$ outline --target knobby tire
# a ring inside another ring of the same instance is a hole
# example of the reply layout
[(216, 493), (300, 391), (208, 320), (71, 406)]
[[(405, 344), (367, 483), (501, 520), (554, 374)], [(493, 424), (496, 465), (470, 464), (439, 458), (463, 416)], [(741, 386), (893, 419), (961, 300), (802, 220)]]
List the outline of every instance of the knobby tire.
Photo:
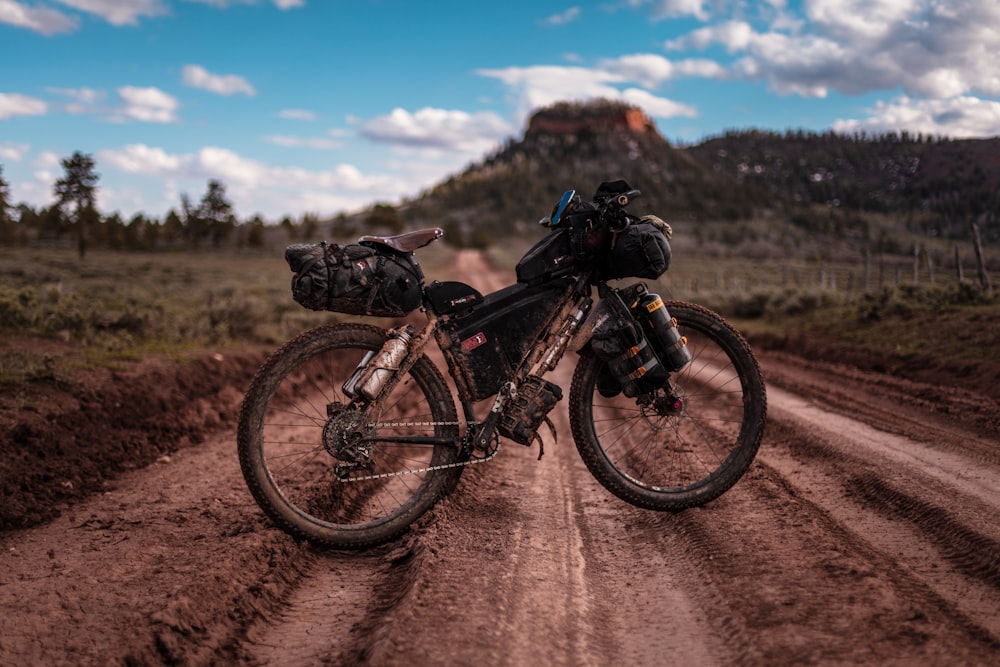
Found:
[[(572, 431), (577, 448), (589, 470), (602, 485), (621, 499), (644, 508), (661, 511), (677, 511), (705, 504), (730, 489), (748, 470), (760, 446), (766, 418), (766, 392), (760, 368), (745, 339), (719, 315), (701, 306), (683, 302), (666, 302), (668, 311), (677, 321), (681, 334), (687, 337), (693, 361), (671, 377), (673, 392), (659, 394), (669, 399), (643, 406), (638, 398), (626, 398), (622, 393), (606, 398), (597, 389), (598, 380), (606, 370), (605, 363), (587, 347), (583, 349), (573, 377), (569, 406)], [(673, 407), (675, 397), (681, 401), (679, 409)]]
[[(249, 490), (263, 511), (281, 528), (293, 536), (331, 547), (355, 549), (381, 544), (395, 538), (456, 484), (462, 470), (461, 466), (420, 472), (405, 472), (458, 462), (461, 458), (455, 402), (438, 368), (425, 356), (421, 356), (390, 394), (371, 407), (360, 428), (375, 428), (370, 470), (362, 472), (387, 476), (363, 481), (341, 481), (334, 470), (340, 461), (330, 450), (332, 423), (350, 402), (341, 389), (367, 351), (379, 351), (387, 336), (386, 330), (360, 323), (324, 325), (306, 332), (287, 342), (266, 361), (255, 377), (242, 403), (238, 429), (239, 462)], [(412, 435), (441, 437), (450, 444), (406, 444), (377, 441), (382, 436)]]

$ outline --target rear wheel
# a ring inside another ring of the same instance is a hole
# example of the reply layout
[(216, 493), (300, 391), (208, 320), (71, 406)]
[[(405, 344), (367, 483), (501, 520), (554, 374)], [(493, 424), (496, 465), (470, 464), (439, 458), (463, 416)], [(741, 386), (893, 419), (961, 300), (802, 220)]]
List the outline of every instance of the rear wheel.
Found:
[(620, 393), (607, 398), (607, 384), (597, 385), (606, 373), (606, 364), (588, 349), (583, 352), (574, 374), (569, 405), (573, 438), (586, 465), (603, 486), (620, 498), (643, 508), (673, 512), (712, 501), (733, 486), (748, 469), (760, 445), (766, 417), (766, 393), (759, 366), (744, 338), (720, 316), (701, 306), (680, 302), (666, 302), (667, 310), (676, 321), (694, 359), (672, 377), (666, 386), (642, 397), (628, 398)]
[(453, 399), (438, 369), (423, 355), (387, 396), (367, 408), (353, 405), (341, 388), (367, 353), (379, 350), (388, 336), (385, 330), (360, 324), (338, 324), (313, 329), (286, 343), (263, 364), (244, 399), (238, 430), (239, 459), (246, 483), (258, 504), (277, 525), (294, 536), (333, 547), (360, 548), (388, 541), (402, 532), (456, 482), (461, 473), (458, 423)]

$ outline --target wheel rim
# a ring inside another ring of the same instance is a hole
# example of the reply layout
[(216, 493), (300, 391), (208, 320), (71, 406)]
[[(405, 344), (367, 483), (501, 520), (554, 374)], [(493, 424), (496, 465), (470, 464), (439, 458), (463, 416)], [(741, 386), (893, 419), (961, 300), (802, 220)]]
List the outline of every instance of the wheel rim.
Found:
[[(276, 382), (264, 412), (260, 431), (259, 450), (265, 479), (264, 483), (289, 510), (311, 523), (342, 530), (370, 528), (405, 514), (419, 501), (434, 473), (424, 472), (397, 474), (407, 470), (420, 470), (436, 464), (442, 459), (441, 446), (378, 442), (378, 433), (391, 430), (378, 428), (377, 424), (392, 423), (391, 435), (443, 435), (449, 427), (433, 424), (440, 421), (417, 372), (409, 374), (396, 386), (377, 413), (353, 417), (345, 422), (343, 410), (350, 401), (341, 388), (370, 347), (341, 345), (318, 351), (295, 365)], [(346, 447), (338, 448), (331, 443), (344, 439), (344, 422), (361, 433), (375, 437), (369, 444), (370, 456), (354, 447), (348, 456)], [(339, 467), (359, 456), (368, 463), (360, 468), (384, 477), (362, 481), (342, 481)]]
[(682, 370), (673, 374), (668, 387), (643, 397), (628, 398), (621, 394), (609, 398), (601, 395), (595, 385), (602, 364), (595, 361), (590, 406), (593, 434), (607, 463), (632, 484), (647, 492), (674, 494), (693, 492), (707, 485), (729, 468), (731, 459), (742, 451), (749, 421), (744, 381), (728, 353), (702, 328), (692, 322), (681, 325), (693, 358)]

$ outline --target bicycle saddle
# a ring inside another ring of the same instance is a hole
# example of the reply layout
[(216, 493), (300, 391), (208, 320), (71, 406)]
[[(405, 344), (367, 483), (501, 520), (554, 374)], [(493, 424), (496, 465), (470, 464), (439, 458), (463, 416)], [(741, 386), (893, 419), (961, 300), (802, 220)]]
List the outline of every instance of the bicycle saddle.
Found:
[(380, 236), (366, 235), (359, 238), (357, 242), (382, 245), (400, 252), (408, 253), (425, 246), (444, 235), (443, 229), (434, 227), (416, 230), (393, 236)]

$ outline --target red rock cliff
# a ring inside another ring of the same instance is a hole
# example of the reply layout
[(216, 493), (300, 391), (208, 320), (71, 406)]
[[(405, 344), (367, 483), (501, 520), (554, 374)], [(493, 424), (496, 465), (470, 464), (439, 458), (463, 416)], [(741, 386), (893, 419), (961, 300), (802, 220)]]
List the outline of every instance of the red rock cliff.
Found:
[(621, 129), (637, 133), (655, 132), (655, 126), (650, 118), (638, 108), (615, 103), (599, 104), (590, 103), (583, 105), (563, 103), (538, 112), (530, 119), (526, 135), (542, 133), (561, 134), (574, 134), (585, 128), (604, 131)]

